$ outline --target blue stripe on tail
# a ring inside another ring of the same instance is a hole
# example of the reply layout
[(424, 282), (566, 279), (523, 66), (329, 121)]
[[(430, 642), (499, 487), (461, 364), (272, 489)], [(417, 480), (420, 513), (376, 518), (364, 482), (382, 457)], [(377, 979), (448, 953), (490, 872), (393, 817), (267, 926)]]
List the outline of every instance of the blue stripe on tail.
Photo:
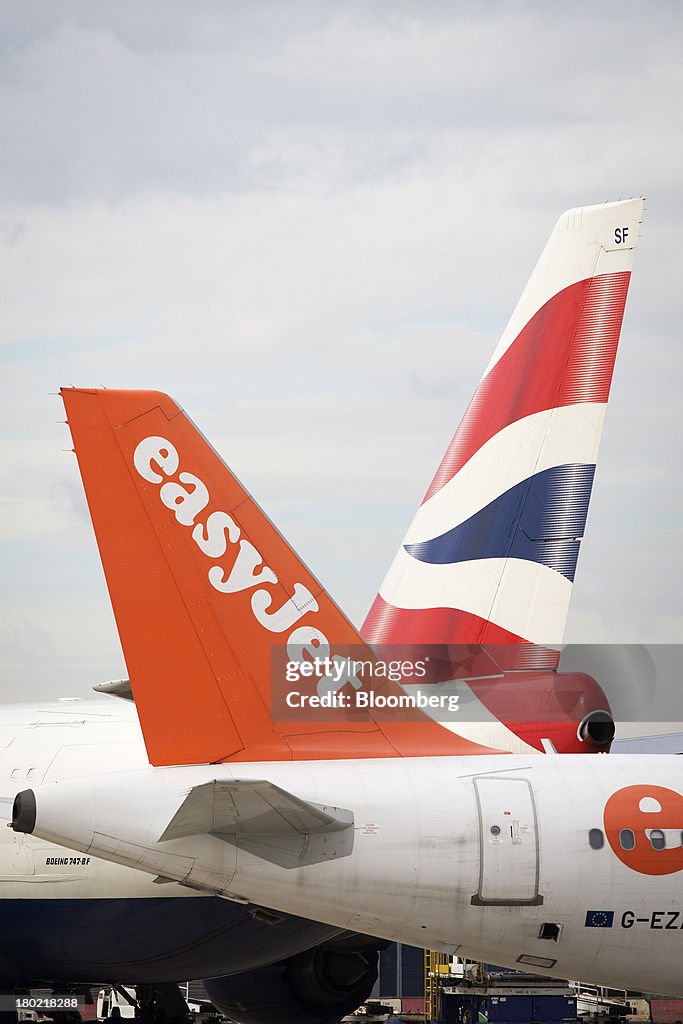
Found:
[(550, 567), (573, 582), (581, 538), (584, 532), (595, 469), (595, 464), (567, 464), (542, 471), (512, 487), (467, 520), (442, 535), (427, 541), (405, 545), (405, 550), (417, 560), (433, 564), (448, 564), (479, 559), (512, 557), (536, 562)]

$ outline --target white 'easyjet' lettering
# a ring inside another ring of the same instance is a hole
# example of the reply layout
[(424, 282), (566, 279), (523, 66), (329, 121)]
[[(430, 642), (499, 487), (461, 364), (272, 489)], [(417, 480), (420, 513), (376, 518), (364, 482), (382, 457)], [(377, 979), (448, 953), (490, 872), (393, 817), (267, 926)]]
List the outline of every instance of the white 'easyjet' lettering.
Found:
[[(265, 564), (262, 555), (249, 541), (240, 538), (240, 528), (228, 513), (220, 510), (210, 514), (205, 523), (195, 521), (210, 502), (209, 491), (201, 479), (189, 472), (180, 472), (179, 482), (162, 480), (175, 475), (180, 465), (179, 453), (166, 438), (151, 436), (140, 441), (135, 450), (133, 460), (137, 472), (147, 483), (162, 484), (159, 492), (162, 503), (173, 512), (178, 523), (187, 527), (193, 527), (191, 536), (198, 548), (210, 558), (222, 557), (230, 546), (239, 545), (235, 560), (229, 571), (216, 563), (208, 570), (208, 579), (213, 588), (222, 593), (239, 593), (257, 586), (251, 598), (252, 611), (258, 622), (270, 632), (281, 633), (292, 628), (305, 615), (319, 611), (318, 601), (302, 583), (295, 583), (293, 596), (276, 609), (270, 610), (275, 596), (267, 590), (262, 588), (262, 584), (278, 584), (278, 578), (275, 572)], [(308, 642), (314, 638), (329, 650), (327, 639), (316, 629), (306, 634)], [(291, 634), (289, 641), (301, 635), (300, 627)]]

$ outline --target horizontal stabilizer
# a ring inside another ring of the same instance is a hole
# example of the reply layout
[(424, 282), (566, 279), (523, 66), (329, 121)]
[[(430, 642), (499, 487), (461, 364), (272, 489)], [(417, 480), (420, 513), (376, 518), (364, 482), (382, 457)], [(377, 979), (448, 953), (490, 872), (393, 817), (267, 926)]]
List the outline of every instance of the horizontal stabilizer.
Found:
[(210, 834), (248, 850), (258, 856), (285, 867), (293, 867), (350, 854), (353, 837), (353, 813), (345, 809), (307, 802), (265, 780), (214, 781), (192, 788), (160, 838), (161, 842), (195, 835)]
[(94, 685), (92, 689), (96, 692), (117, 697), (129, 701), (134, 702), (134, 698), (131, 685), (130, 680), (126, 679), (121, 679)]

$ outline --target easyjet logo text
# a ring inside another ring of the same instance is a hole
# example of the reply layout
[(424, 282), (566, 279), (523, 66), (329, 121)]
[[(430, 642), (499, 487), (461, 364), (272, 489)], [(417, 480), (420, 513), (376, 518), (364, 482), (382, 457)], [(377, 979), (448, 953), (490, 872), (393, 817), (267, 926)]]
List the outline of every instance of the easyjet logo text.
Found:
[[(327, 657), (331, 651), (327, 638), (312, 625), (296, 625), (306, 614), (319, 612), (318, 602), (307, 587), (300, 583), (295, 583), (293, 596), (274, 608), (275, 598), (267, 587), (278, 584), (278, 577), (253, 544), (242, 536), (240, 528), (230, 514), (224, 511), (214, 511), (204, 519), (199, 518), (210, 503), (210, 494), (204, 482), (194, 474), (185, 471), (179, 472), (180, 458), (177, 450), (166, 438), (151, 435), (139, 442), (135, 450), (133, 460), (136, 471), (148, 483), (160, 485), (159, 496), (163, 504), (173, 512), (177, 523), (191, 530), (192, 539), (200, 551), (212, 562), (207, 574), (210, 585), (221, 594), (235, 594), (254, 588), (250, 601), (253, 614), (258, 622), (268, 631), (275, 634), (289, 633), (287, 647), (289, 658), (300, 660), (305, 655)], [(216, 562), (230, 550), (235, 554), (230, 569)]]

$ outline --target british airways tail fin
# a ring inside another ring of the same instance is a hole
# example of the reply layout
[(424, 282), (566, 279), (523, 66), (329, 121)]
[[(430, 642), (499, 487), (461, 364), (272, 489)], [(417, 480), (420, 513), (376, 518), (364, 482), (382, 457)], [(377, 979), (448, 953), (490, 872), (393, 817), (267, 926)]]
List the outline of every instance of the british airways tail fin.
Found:
[(643, 198), (569, 210), (560, 217), (360, 631), (369, 642), (486, 645), (532, 645), (543, 656), (530, 664), (556, 667), (558, 655), (551, 649), (562, 643), (581, 540), (583, 533), (644, 202)]
[(361, 637), (183, 411), (166, 394), (150, 391), (61, 389), (149, 759), (155, 766), (237, 760), (250, 761), (492, 752), (490, 748), (461, 737), (425, 716), (376, 722), (372, 715), (348, 716), (343, 709), (331, 709), (305, 721), (278, 721), (272, 705), (273, 646), (297, 660), (333, 656), (338, 649), (360, 661), (374, 658)]

